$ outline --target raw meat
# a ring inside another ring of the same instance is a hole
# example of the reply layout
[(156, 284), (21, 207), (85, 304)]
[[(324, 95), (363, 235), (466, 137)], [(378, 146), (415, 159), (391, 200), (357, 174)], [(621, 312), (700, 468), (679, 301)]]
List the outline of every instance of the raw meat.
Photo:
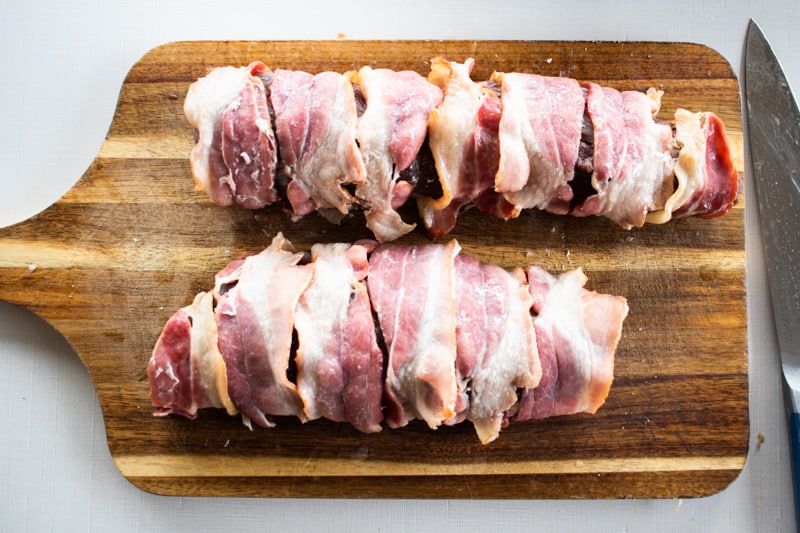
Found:
[(715, 115), (678, 110), (673, 121), (657, 119), (662, 91), (623, 91), (561, 77), (549, 77), (528, 73), (495, 73), (489, 81), (472, 81), (473, 59), (461, 63), (434, 58), (427, 81), (418, 73), (366, 67), (343, 75), (329, 72), (270, 71), (259, 61), (246, 68), (220, 67), (191, 86), (185, 105), (187, 117), (199, 132), (191, 158), (194, 178), (215, 204), (258, 208), (284, 197), (295, 217), (317, 212), (335, 223), (354, 211), (363, 210), (367, 225), (380, 242), (398, 239), (413, 229), (415, 218), (400, 214), (400, 207), (414, 198), (422, 224), (436, 238), (451, 232), (461, 211), (473, 206), (487, 214), (509, 220), (528, 207), (577, 216), (601, 215), (626, 229), (686, 216), (713, 218), (726, 213), (737, 201), (741, 181), (731, 159), (731, 152), (722, 122)]
[(246, 425), (274, 426), (276, 416), (297, 416), (303, 423), (319, 418), (349, 423), (364, 433), (380, 432), (383, 424), (396, 429), (419, 419), (434, 429), (471, 420), (482, 443), (494, 441), (508, 422), (594, 411), (604, 402), (612, 383), (614, 355), (628, 308), (624, 298), (585, 290), (586, 277), (579, 269), (556, 277), (537, 267), (507, 270), (460, 254), (458, 242), (393, 247), (370, 241), (313, 245), (310, 254), (298, 253), (280, 233), (269, 248), (259, 254), (232, 261), (216, 276), (214, 292), (199, 294), (192, 305), (179, 310), (167, 323), (155, 347), (148, 369), (152, 401), (159, 416), (172, 413), (194, 418), (205, 407), (226, 408), (231, 415), (240, 410)]

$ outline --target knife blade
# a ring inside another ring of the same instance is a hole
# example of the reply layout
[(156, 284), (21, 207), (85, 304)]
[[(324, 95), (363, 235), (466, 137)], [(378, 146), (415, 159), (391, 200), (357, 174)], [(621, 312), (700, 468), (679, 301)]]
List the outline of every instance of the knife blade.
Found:
[(745, 92), (750, 150), (773, 311), (780, 355), (789, 421), (796, 514), (800, 529), (800, 434), (800, 113), (785, 75), (766, 38), (756, 23), (751, 20), (748, 29), (745, 53)]

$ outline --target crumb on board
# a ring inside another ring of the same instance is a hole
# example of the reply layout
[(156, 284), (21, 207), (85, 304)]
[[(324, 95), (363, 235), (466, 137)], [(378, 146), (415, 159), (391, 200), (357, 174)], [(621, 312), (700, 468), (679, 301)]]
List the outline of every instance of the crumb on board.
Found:
[(765, 440), (765, 436), (764, 436), (763, 432), (758, 432), (757, 436), (756, 449), (758, 449), (761, 447)]
[(37, 269), (37, 265), (34, 263), (32, 263), (28, 265), (28, 272), (33, 273)]

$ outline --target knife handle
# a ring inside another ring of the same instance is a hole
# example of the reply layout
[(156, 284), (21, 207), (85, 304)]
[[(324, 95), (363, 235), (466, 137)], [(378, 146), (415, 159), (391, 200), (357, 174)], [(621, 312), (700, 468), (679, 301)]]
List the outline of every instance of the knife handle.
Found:
[(798, 483), (800, 483), (800, 413), (790, 413), (789, 427), (791, 446), (791, 454), (793, 482), (795, 508), (796, 524), (797, 531), (800, 531), (800, 490), (798, 490)]

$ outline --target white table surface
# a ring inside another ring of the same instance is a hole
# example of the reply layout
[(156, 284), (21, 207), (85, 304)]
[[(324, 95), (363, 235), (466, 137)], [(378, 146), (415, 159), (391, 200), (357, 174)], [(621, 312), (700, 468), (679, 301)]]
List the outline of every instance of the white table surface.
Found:
[[(0, 436), (0, 531), (379, 531), (790, 531), (794, 526), (787, 434), (780, 386), (779, 367), (755, 202), (752, 196), (746, 206), (747, 265), (751, 430), (749, 459), (740, 477), (722, 493), (702, 499), (613, 501), (311, 500), (177, 498), (155, 496), (137, 489), (119, 474), (108, 451), (100, 408), (88, 374), (65, 340), (37, 316), (0, 301), (0, 427), (6, 433)], [(742, 69), (743, 45), (748, 19), (755, 18), (768, 36), (795, 88), (800, 88), (800, 1), (731, 0), (499, 2), (355, 1), (284, 2), (272, 8), (269, 2), (136, 0), (123, 2), (29, 0), (25, 2), (4, 2), (0, 11), (0, 187), (0, 227), (23, 220), (48, 207), (75, 183), (95, 156), (109, 127), (122, 81), (129, 69), (148, 49), (175, 40), (276, 39), (380, 38), (553, 39), (688, 41), (707, 45), (724, 55), (738, 74)], [(747, 174), (745, 189), (752, 190), (752, 177)]]

